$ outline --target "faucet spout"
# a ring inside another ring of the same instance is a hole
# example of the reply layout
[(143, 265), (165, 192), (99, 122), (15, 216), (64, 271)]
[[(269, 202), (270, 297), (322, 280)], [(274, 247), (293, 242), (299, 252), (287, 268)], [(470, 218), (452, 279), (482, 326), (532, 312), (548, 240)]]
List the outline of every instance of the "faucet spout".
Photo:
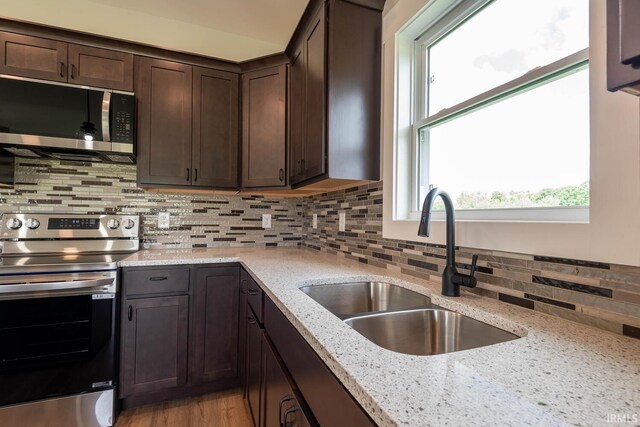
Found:
[(423, 204), (420, 223), (418, 231), (418, 235), (424, 237), (428, 237), (430, 233), (431, 216), (434, 203), (439, 196), (442, 199), (445, 207), (446, 221), (446, 264), (442, 278), (442, 294), (446, 296), (460, 296), (460, 286), (475, 287), (478, 281), (474, 277), (477, 259), (477, 255), (474, 255), (469, 275), (464, 274), (457, 272), (455, 257), (455, 213), (453, 203), (449, 195), (444, 191), (438, 188), (433, 188), (427, 195)]
[(453, 267), (455, 270), (455, 215), (453, 203), (448, 193), (438, 188), (433, 188), (427, 195), (423, 205), (418, 235), (424, 237), (429, 237), (430, 233), (431, 216), (434, 203), (438, 197), (441, 197), (445, 207), (446, 221), (446, 237), (447, 259), (447, 267)]

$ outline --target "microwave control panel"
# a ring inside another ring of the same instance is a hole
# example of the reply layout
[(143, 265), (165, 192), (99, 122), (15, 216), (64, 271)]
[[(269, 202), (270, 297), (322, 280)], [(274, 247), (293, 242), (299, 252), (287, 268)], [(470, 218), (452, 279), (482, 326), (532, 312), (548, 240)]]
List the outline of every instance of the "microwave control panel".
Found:
[(126, 94), (114, 93), (113, 92), (111, 102), (111, 142), (129, 143), (133, 144), (136, 124), (135, 123), (135, 96)]

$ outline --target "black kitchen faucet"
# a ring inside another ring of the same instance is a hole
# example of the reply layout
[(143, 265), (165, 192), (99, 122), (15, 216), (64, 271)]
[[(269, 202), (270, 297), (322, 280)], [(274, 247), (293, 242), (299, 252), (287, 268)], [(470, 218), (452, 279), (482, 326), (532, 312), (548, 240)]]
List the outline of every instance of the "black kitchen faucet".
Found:
[(455, 257), (455, 216), (454, 207), (450, 197), (446, 192), (437, 188), (432, 188), (426, 196), (423, 206), (418, 233), (419, 236), (428, 237), (430, 228), (431, 218), (431, 212), (436, 198), (440, 196), (444, 202), (446, 217), (446, 266), (443, 272), (442, 281), (442, 294), (446, 296), (451, 296), (455, 297), (460, 296), (460, 286), (464, 286), (472, 288), (477, 285), (477, 280), (474, 276), (476, 271), (477, 255), (473, 255), (471, 267), (469, 275), (457, 272)]

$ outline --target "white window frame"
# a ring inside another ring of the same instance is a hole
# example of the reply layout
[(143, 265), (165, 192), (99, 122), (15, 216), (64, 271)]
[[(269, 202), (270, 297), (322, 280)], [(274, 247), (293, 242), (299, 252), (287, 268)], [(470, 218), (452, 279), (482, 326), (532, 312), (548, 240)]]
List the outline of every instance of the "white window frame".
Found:
[[(640, 266), (640, 221), (637, 216), (640, 211), (640, 99), (622, 92), (610, 93), (606, 87), (606, 3), (601, 0), (589, 0), (590, 157), (590, 195), (589, 222), (497, 221), (458, 220), (456, 224), (456, 244), (463, 247), (487, 250), (493, 253), (510, 252), (526, 260), (538, 255), (606, 262), (617, 264)], [(382, 126), (381, 166), (383, 171), (383, 237), (387, 239), (445, 244), (445, 221), (434, 220), (431, 227), (431, 236), (427, 238), (417, 236), (418, 220), (410, 219), (408, 214), (411, 186), (410, 156), (413, 101), (410, 86), (412, 78), (414, 41), (423, 34), (425, 29), (459, 4), (458, 0), (391, 0), (386, 3), (383, 18), (382, 45)]]
[[(589, 49), (586, 48), (546, 65), (535, 68), (521, 76), (461, 102), (428, 117), (425, 110), (428, 96), (425, 86), (427, 79), (426, 59), (427, 48), (450, 32), (455, 30), (458, 26), (495, 0), (462, 0), (433, 24), (429, 25), (425, 32), (415, 40), (413, 52), (413, 85), (411, 89), (413, 96), (413, 121), (411, 125), (411, 190), (407, 219), (419, 219), (421, 207), (419, 197), (420, 175), (420, 155), (419, 151), (421, 128), (438, 125), (523, 93), (587, 68), (589, 63)], [(583, 222), (589, 222), (589, 207), (571, 207), (517, 208), (458, 210), (457, 215), (458, 220), (503, 221)], [(433, 217), (439, 219), (444, 218), (444, 212), (434, 212)]]

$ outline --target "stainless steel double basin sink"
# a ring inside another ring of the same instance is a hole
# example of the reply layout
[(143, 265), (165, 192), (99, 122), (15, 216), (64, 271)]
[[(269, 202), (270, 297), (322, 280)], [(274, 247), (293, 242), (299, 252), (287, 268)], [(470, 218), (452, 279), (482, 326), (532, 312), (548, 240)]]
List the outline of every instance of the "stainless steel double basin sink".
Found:
[(349, 282), (332, 284), (309, 286), (299, 288), (305, 293), (373, 343), (392, 351), (414, 355), (434, 355), (471, 349), (500, 343), (520, 338), (516, 335), (463, 315), (432, 304), (429, 297), (390, 283), (376, 282)]

